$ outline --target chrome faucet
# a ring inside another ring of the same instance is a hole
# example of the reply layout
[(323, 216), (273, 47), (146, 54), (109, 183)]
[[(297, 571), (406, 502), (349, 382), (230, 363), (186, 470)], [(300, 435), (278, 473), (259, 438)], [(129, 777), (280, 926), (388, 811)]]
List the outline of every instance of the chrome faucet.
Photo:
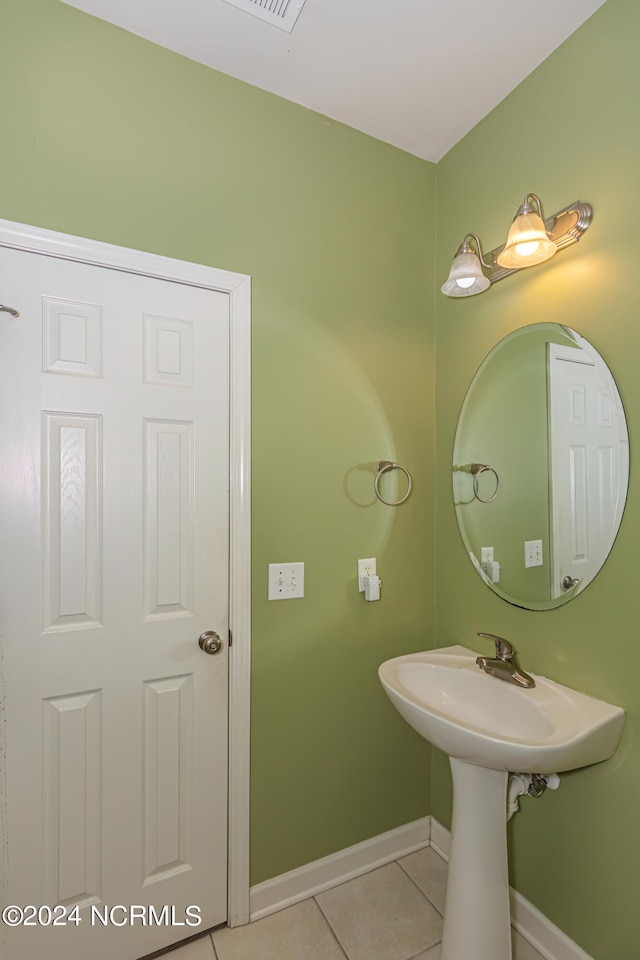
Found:
[(517, 661), (515, 651), (509, 641), (489, 633), (478, 632), (478, 636), (495, 640), (495, 658), (477, 657), (476, 662), (481, 669), (499, 679), (527, 688), (535, 688), (535, 680), (521, 669)]

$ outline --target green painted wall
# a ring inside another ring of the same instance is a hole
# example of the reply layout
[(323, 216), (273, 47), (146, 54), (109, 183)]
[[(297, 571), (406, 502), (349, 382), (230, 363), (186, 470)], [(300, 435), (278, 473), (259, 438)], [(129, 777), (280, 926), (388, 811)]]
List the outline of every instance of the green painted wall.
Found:
[[(429, 779), (428, 747), (406, 729), (379, 687), (376, 671), (381, 660), (430, 643), (434, 608), (434, 357), (433, 276), (435, 197), (435, 167), (325, 118), (187, 60), (52, 0), (3, 0), (0, 11), (2, 56), (0, 217), (250, 274), (253, 282), (253, 474), (252, 881), (258, 882), (428, 813)], [(373, 499), (373, 463), (397, 458), (415, 477), (415, 493), (401, 509), (386, 508)], [(305, 599), (266, 603), (268, 562), (305, 561)], [(356, 590), (356, 560), (376, 555), (385, 599), (368, 605)]]
[[(635, 633), (640, 613), (633, 584), (639, 497), (635, 473), (619, 538), (601, 574), (579, 598), (557, 611), (532, 613), (507, 605), (485, 588), (467, 558), (456, 526), (451, 493), (452, 438), (465, 390), (485, 355), (510, 330), (541, 320), (567, 323), (592, 341), (616, 376), (629, 418), (632, 459), (639, 399), (637, 305), (628, 292), (635, 278), (635, 221), (640, 189), (640, 143), (636, 103), (640, 72), (636, 49), (640, 12), (634, 0), (611, 0), (437, 165), (427, 164), (337, 123), (202, 67), (51, 0), (5, 0), (0, 11), (3, 69), (0, 217), (251, 274), (253, 281), (253, 498), (252, 882), (260, 881), (429, 812), (428, 750), (387, 704), (375, 677), (381, 659), (414, 649), (459, 642), (480, 648), (478, 629), (503, 634), (515, 642), (524, 666), (624, 706), (629, 716), (623, 745), (612, 762), (562, 777), (561, 790), (525, 805), (512, 824), (512, 878), (519, 890), (596, 958), (635, 959), (640, 938), (634, 866), (640, 856), (638, 735), (640, 654)], [(507, 280), (480, 297), (454, 301), (434, 296), (433, 269), (441, 283), (455, 249), (468, 229), (479, 232), (487, 249), (498, 244), (526, 190), (540, 193), (548, 213), (579, 197), (594, 203), (595, 224), (581, 243), (542, 268)], [(408, 504), (395, 510), (374, 502), (372, 464), (392, 456), (412, 470), (416, 488)], [(306, 561), (305, 599), (286, 603), (266, 603), (266, 564), (285, 560)], [(368, 605), (355, 590), (355, 559), (376, 555), (385, 599)], [(450, 789), (446, 760), (433, 755), (432, 812), (448, 822)]]
[[(457, 301), (437, 298), (437, 643), (461, 642), (485, 650), (475, 631), (491, 631), (514, 641), (524, 667), (626, 707), (628, 718), (623, 742), (616, 756), (602, 765), (563, 776), (559, 791), (525, 803), (511, 825), (512, 879), (518, 890), (596, 959), (637, 960), (640, 940), (640, 918), (637, 907), (637, 864), (640, 859), (640, 766), (638, 759), (640, 648), (638, 641), (640, 602), (634, 583), (640, 494), (634, 451), (639, 434), (640, 380), (637, 373), (640, 332), (635, 286), (637, 274), (636, 211), (640, 202), (640, 130), (638, 118), (640, 6), (633, 0), (610, 0), (438, 164), (437, 282), (445, 279), (451, 258), (466, 231), (477, 231), (487, 249), (500, 244), (526, 191), (540, 194), (547, 214), (578, 198), (594, 204), (594, 225), (581, 242), (546, 265), (505, 280), (481, 296)], [(578, 330), (599, 350), (617, 379), (629, 421), (632, 467), (628, 504), (618, 538), (603, 570), (582, 595), (558, 610), (532, 613), (504, 603), (484, 586), (466, 556), (457, 530), (450, 493), (450, 466), (456, 419), (468, 384), (486, 353), (512, 329), (541, 320), (559, 322)], [(433, 760), (432, 813), (446, 823), (449, 817), (450, 790), (446, 763), (439, 753)]]

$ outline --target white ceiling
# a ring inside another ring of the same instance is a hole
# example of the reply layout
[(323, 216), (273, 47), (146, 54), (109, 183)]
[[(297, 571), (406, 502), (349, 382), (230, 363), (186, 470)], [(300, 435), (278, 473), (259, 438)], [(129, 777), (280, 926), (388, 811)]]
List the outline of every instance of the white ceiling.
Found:
[(425, 159), (436, 162), (606, 0), (307, 0), (290, 34), (221, 0), (62, 0), (68, 4), (117, 25), (187, 57), (328, 116)]

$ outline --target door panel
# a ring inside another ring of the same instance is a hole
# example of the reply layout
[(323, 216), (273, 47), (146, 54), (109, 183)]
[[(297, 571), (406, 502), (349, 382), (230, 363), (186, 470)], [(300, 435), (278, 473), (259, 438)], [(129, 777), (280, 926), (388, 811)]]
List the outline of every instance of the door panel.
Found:
[[(2, 469), (0, 587), (4, 669), (6, 764), (3, 770), (8, 831), (6, 903), (78, 906), (80, 922), (57, 928), (9, 929), (9, 958), (42, 958), (55, 942), (68, 958), (137, 958), (226, 919), (228, 589), (229, 311), (227, 294), (16, 250), (1, 250), (0, 281), (4, 299), (19, 306), (20, 318), (0, 317)], [(164, 922), (103, 925), (93, 917), (106, 906), (153, 905)], [(208, 657), (198, 648), (198, 636), (213, 628), (224, 640), (220, 654)], [(184, 921), (187, 906), (198, 906), (201, 926)]]
[(585, 577), (591, 577), (611, 548), (619, 525), (625, 497), (617, 495), (628, 466), (628, 447), (622, 407), (612, 377), (605, 378), (602, 371), (582, 351), (549, 344), (549, 430), (550, 441), (552, 522), (552, 597), (561, 596), (568, 589), (561, 583), (566, 576), (578, 583)]

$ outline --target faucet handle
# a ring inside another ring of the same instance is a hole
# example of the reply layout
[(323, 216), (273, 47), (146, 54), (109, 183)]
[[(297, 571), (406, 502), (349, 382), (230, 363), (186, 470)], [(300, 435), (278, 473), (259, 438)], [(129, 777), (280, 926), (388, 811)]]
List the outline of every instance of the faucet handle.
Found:
[(511, 660), (514, 656), (514, 650), (511, 644), (505, 639), (490, 633), (478, 632), (476, 636), (492, 639), (495, 643), (496, 658), (503, 660)]

